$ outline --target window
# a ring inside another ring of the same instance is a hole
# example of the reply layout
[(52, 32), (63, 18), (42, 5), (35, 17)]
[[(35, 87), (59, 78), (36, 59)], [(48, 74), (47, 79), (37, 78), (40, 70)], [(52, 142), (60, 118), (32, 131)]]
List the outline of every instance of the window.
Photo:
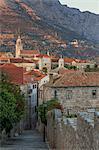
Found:
[(31, 94), (32, 93), (32, 89), (29, 89), (28, 92), (28, 94)]
[(34, 90), (34, 86), (33, 84), (33, 88)]
[(36, 89), (36, 84), (35, 87)]
[(92, 98), (96, 98), (97, 96), (97, 91), (96, 90), (92, 90)]
[(54, 94), (54, 98), (57, 98), (57, 91), (55, 89)]
[(36, 105), (35, 107), (35, 113), (37, 110)]
[(29, 96), (29, 100), (31, 100), (31, 96)]
[(31, 106), (31, 96), (29, 96), (28, 105)]
[(72, 90), (67, 90), (66, 93), (66, 99), (72, 99)]

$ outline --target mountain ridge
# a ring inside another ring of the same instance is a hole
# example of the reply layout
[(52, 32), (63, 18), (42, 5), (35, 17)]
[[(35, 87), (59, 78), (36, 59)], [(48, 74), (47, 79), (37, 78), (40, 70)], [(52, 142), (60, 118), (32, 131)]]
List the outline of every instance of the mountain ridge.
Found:
[[(73, 8), (71, 8), (65, 5), (60, 5), (62, 4), (58, 1), (60, 0), (32, 0), (15, 0), (15, 2), (20, 3), (25, 3), (29, 6), (34, 10), (36, 11), (37, 15), (41, 17), (45, 20), (45, 19), (49, 22), (57, 23), (59, 25), (70, 30), (75, 32), (79, 34), (83, 37), (87, 39), (92, 41), (97, 42), (99, 41), (99, 15), (97, 14), (91, 13), (87, 11), (83, 12), (82, 13), (79, 9)], [(12, 4), (12, 0), (10, 0), (9, 0), (9, 4), (11, 2)]]
[[(0, 0), (0, 5), (1, 11), (0, 15), (1, 31), (2, 34), (12, 33), (15, 35), (18, 35), (18, 31), (19, 29), (21, 33), (23, 36), (23, 40), (25, 44), (26, 42), (26, 49), (31, 44), (33, 48), (33, 36), (36, 37), (37, 43), (43, 47), (42, 43), (44, 40), (44, 36), (50, 34), (55, 37), (53, 33), (57, 32), (58, 34), (58, 39), (62, 38), (61, 39), (67, 41), (65, 42), (70, 41), (76, 38), (76, 39), (87, 40), (87, 41), (95, 43), (99, 41), (99, 28), (98, 30), (99, 22), (99, 15), (88, 12), (82, 12), (78, 9), (72, 8), (70, 8), (66, 5), (61, 5), (61, 3), (57, 0), (29, 0), (14, 0), (16, 1), (10, 0)], [(11, 40), (13, 41), (14, 43), (17, 37), (15, 36), (15, 38)], [(13, 48), (14, 50), (14, 46), (13, 44)], [(41, 39), (41, 44), (40, 42)]]

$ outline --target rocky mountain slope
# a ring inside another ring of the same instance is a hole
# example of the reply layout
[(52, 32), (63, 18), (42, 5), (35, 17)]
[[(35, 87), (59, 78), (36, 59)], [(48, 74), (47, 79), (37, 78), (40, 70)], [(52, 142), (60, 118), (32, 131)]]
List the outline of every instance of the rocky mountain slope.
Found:
[[(49, 47), (52, 43), (51, 39), (46, 41), (44, 37), (49, 35), (56, 40), (60, 41), (58, 42), (65, 41), (70, 41), (74, 39), (84, 40), (88, 41), (88, 43), (92, 42), (94, 43), (98, 43), (99, 39), (99, 15), (94, 14), (89, 12), (81, 12), (77, 9), (69, 8), (68, 6), (64, 6), (60, 4), (59, 0), (0, 0), (0, 27), (1, 31), (0, 40), (1, 38), (0, 46), (1, 44), (0, 49), (2, 50), (6, 49), (7, 50), (12, 50), (15, 48), (14, 46), (17, 35), (20, 33), (22, 36), (25, 48), (30, 49), (36, 48), (43, 49), (46, 47), (46, 49), (49, 49)], [(94, 53), (96, 54), (98, 53), (96, 49), (94, 49)], [(90, 53), (87, 49), (87, 55), (90, 55)]]
[(98, 41), (99, 41), (99, 15), (94, 14), (89, 12), (83, 12), (83, 13), (78, 10), (80, 9), (75, 9), (67, 7), (69, 6), (64, 6), (60, 4), (59, 0), (32, 0), (21, 0), (25, 2), (26, 2), (31, 5), (32, 8), (36, 10), (37, 14), (41, 16), (44, 20), (45, 19), (52, 24), (58, 25), (62, 27), (66, 28), (74, 32), (75, 32), (85, 38), (89, 40)]

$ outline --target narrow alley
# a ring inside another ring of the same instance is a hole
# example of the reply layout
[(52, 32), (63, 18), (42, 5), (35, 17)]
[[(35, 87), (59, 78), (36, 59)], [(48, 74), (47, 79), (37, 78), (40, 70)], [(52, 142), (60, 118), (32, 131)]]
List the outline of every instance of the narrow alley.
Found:
[(8, 140), (4, 146), (3, 144), (0, 148), (0, 150), (48, 150), (47, 144), (43, 142), (43, 139), (39, 132), (36, 130), (32, 130), (34, 131), (23, 131), (25, 132), (21, 135)]

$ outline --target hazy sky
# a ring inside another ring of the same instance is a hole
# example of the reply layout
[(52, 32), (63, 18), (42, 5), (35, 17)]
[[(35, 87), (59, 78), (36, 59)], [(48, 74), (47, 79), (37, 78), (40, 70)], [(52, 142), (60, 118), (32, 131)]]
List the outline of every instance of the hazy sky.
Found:
[(86, 11), (86, 10), (94, 13), (99, 14), (99, 0), (61, 0), (59, 1), (63, 4), (67, 4), (69, 7), (78, 8), (82, 11)]

